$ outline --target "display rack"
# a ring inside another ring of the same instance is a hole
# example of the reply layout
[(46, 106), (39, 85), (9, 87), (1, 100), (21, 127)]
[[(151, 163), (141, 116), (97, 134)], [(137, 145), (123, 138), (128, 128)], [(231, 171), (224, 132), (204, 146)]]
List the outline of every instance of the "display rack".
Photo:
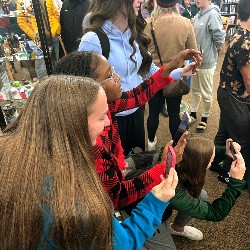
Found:
[(238, 1), (236, 0), (224, 0), (223, 7), (222, 5), (221, 12), (221, 16), (226, 18), (223, 20), (227, 20), (227, 36), (231, 36), (233, 34), (236, 27), (238, 23)]

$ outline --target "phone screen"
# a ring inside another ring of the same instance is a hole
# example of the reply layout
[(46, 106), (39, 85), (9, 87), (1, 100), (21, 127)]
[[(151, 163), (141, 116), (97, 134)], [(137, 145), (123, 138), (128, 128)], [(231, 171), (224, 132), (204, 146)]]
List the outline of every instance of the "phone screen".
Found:
[(175, 168), (176, 162), (176, 155), (172, 146), (169, 146), (167, 156), (166, 172), (167, 176), (168, 175), (171, 167)]
[(189, 126), (190, 126), (191, 120), (190, 116), (188, 112), (185, 112), (179, 126), (174, 138), (173, 145), (173, 146), (177, 146), (176, 145), (184, 132), (187, 130), (188, 130)]
[(232, 154), (234, 160), (236, 160), (236, 155), (235, 157), (236, 151), (235, 150), (232, 142), (230, 142), (230, 146), (229, 147)]

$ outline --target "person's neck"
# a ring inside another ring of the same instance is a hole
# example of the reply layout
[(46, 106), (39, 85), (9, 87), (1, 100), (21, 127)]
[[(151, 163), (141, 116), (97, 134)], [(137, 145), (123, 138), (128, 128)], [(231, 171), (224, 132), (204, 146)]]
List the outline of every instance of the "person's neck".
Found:
[(241, 25), (239, 25), (243, 28), (248, 30), (249, 32), (250, 30), (250, 18), (249, 20), (245, 22), (241, 22)]
[(189, 5), (186, 5), (186, 8), (190, 8), (191, 7), (190, 3)]
[(123, 13), (119, 14), (113, 21), (113, 25), (114, 25), (123, 33), (125, 32), (128, 26), (128, 23), (126, 18)]
[(202, 11), (206, 9), (210, 6), (210, 3), (209, 3), (203, 7), (200, 8), (201, 12)]

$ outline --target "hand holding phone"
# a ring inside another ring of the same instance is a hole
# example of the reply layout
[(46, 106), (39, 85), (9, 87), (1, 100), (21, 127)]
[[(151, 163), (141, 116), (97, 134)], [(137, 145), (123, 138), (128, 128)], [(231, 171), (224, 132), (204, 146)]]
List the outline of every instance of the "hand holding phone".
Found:
[(176, 155), (174, 150), (172, 146), (169, 146), (168, 149), (167, 156), (166, 171), (166, 175), (168, 175), (171, 167), (174, 168), (175, 168), (176, 162)]

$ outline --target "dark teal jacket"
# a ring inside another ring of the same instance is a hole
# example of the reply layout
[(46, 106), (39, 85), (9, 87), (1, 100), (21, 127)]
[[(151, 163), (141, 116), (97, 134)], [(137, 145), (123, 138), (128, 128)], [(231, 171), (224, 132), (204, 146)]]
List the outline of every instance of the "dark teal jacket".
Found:
[(187, 18), (190, 19), (194, 17), (198, 12), (200, 10), (195, 6), (197, 5), (190, 5), (190, 7), (188, 8), (184, 6), (186, 5), (182, 5), (185, 7), (185, 11), (183, 12), (182, 16)]
[[(215, 200), (211, 203), (195, 198), (191, 196), (184, 190), (177, 187), (175, 196), (170, 200), (170, 206), (179, 212), (201, 220), (204, 220), (216, 222), (222, 221), (229, 213), (231, 209), (234, 205), (236, 200), (241, 194), (244, 188), (246, 183), (244, 180), (240, 180), (232, 178), (230, 180), (225, 191), (223, 193), (221, 197)], [(225, 155), (225, 147), (216, 147), (216, 157), (218, 161), (218, 158), (224, 159)]]

